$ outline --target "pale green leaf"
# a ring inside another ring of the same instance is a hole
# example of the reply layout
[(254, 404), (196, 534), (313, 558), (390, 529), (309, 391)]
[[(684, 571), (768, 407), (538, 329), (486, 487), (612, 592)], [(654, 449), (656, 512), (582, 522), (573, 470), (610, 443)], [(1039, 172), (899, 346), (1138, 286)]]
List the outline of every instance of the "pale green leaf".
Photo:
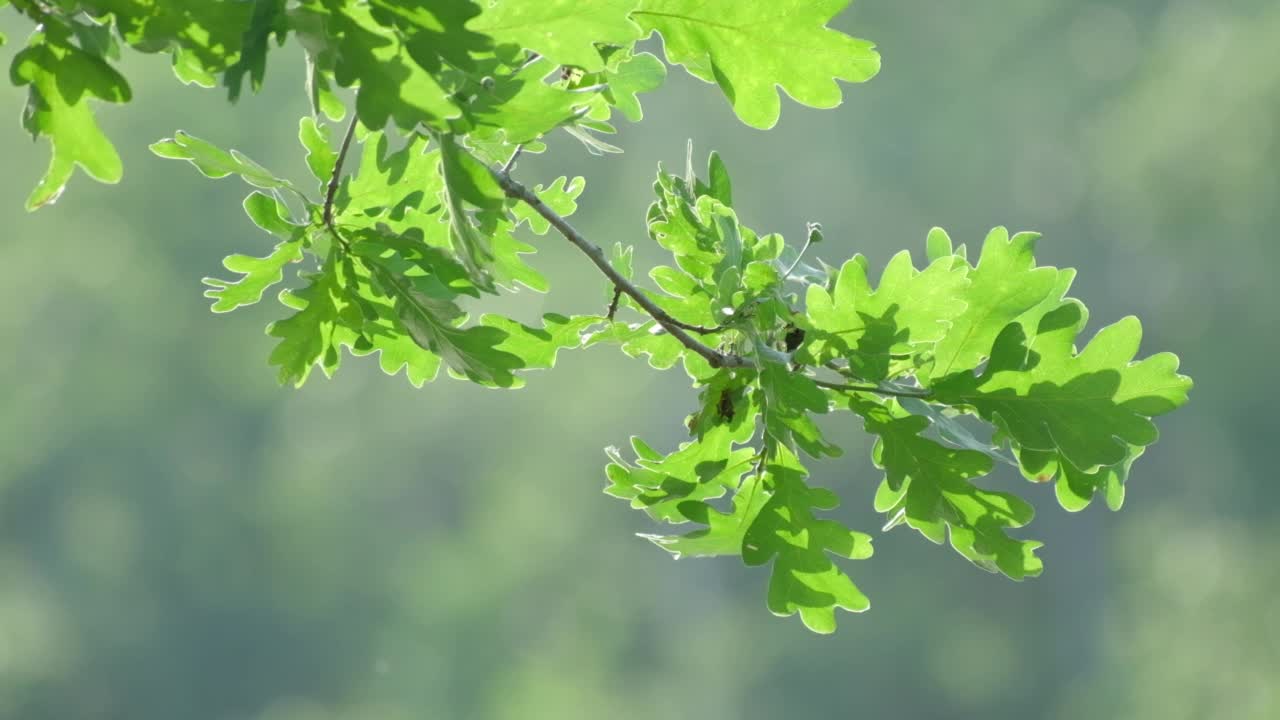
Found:
[(10, 67), (10, 79), (15, 86), (29, 86), (28, 100), (22, 116), (23, 126), (34, 136), (45, 136), (50, 142), (52, 153), (50, 164), (45, 174), (26, 201), (26, 210), (33, 210), (58, 200), (77, 165), (99, 182), (116, 183), (122, 178), (122, 165), (116, 150), (97, 125), (90, 104), (91, 97), (117, 103), (127, 102), (132, 96), (127, 80), (99, 57), (71, 45), (66, 32), (55, 25), (31, 36), (26, 47), (15, 56)]
[(596, 44), (627, 45), (642, 37), (642, 30), (627, 17), (640, 4), (638, 0), (515, 0), (481, 0), (482, 14), (467, 24), (468, 29), (488, 35), (501, 44), (509, 43), (534, 51), (558, 64), (576, 66), (589, 71), (596, 71), (604, 68), (604, 62), (596, 48)]
[(873, 77), (880, 69), (880, 58), (873, 45), (826, 27), (827, 23), (849, 4), (849, 0), (780, 0), (745, 2), (741, 0), (644, 0), (640, 9), (631, 16), (646, 30), (661, 33), (668, 62), (684, 65), (691, 74), (719, 85), (743, 122), (758, 128), (771, 128), (776, 122), (780, 113), (779, 86), (794, 100), (811, 107), (832, 108), (843, 100), (836, 79), (859, 83)]

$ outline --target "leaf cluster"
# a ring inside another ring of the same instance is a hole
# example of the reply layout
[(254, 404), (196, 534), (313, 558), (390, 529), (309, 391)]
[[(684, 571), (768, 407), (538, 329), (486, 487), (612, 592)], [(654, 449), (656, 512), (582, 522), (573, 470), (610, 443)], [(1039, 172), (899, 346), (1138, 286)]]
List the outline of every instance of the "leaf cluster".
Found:
[[(519, 388), (530, 370), (552, 368), (560, 351), (609, 344), (661, 371), (680, 365), (697, 391), (685, 442), (666, 454), (633, 437), (629, 454), (610, 448), (606, 489), (665, 527), (645, 537), (677, 557), (734, 555), (751, 566), (770, 565), (768, 607), (821, 633), (835, 630), (835, 610), (863, 611), (870, 603), (839, 561), (870, 558), (872, 537), (826, 516), (840, 496), (809, 483), (806, 462), (841, 454), (842, 437), (829, 437), (820, 417), (849, 411), (875, 439), (873, 461), (883, 474), (873, 499), (887, 529), (905, 525), (989, 571), (1020, 579), (1040, 574), (1039, 542), (1019, 536), (1035, 512), (1022, 497), (982, 487), (998, 461), (1014, 467), (1035, 484), (1053, 482), (1061, 505), (1079, 511), (1097, 495), (1118, 509), (1132, 464), (1158, 436), (1151, 419), (1184, 404), (1191, 384), (1167, 352), (1136, 361), (1141, 325), (1129, 317), (1084, 340), (1085, 306), (1068, 295), (1075, 271), (1036, 265), (1036, 234), (994, 229), (972, 255), (940, 229), (930, 233), (920, 265), (903, 250), (873, 280), (868, 261), (858, 255), (835, 267), (807, 259), (824, 234), (814, 222), (796, 243), (741, 223), (728, 170), (713, 152), (704, 173), (658, 171), (644, 227), (671, 259), (639, 276), (632, 246), (620, 242), (607, 254), (568, 224), (586, 181), (562, 176), (529, 188), (512, 174), (522, 153), (544, 151), (548, 133), (566, 131), (592, 153), (613, 153), (617, 118), (643, 119), (639, 96), (662, 85), (669, 63), (719, 87), (745, 124), (768, 129), (779, 119), (779, 89), (810, 107), (835, 107), (843, 97), (837, 80), (860, 82), (876, 74), (881, 60), (871, 44), (826, 27), (848, 0), (433, 0), (424, 3), (393, 0), (11, 0), (37, 27), (12, 62), (10, 79), (30, 92), (23, 127), (52, 144), (52, 164), (26, 202), (33, 209), (56, 201), (77, 166), (104, 183), (120, 180), (121, 160), (95, 122), (91, 100), (125, 103), (132, 91), (115, 66), (123, 50), (168, 54), (180, 81), (225, 88), (230, 100), (262, 87), (268, 56), (292, 38), (305, 54), (313, 113), (299, 121), (298, 139), (313, 179), (303, 184), (282, 177), (245, 156), (181, 131), (151, 146), (156, 156), (188, 162), (208, 178), (238, 177), (255, 189), (244, 200), (245, 213), (271, 240), (257, 252), (225, 258), (231, 277), (205, 279), (215, 313), (255, 304), (276, 287), (284, 314), (266, 329), (275, 342), (269, 358), (283, 384), (302, 385), (316, 367), (330, 377), (347, 357), (376, 356), (381, 369), (420, 387), (442, 373), (492, 388)], [(550, 289), (531, 261), (535, 241), (554, 232), (578, 247), (605, 277), (605, 305), (581, 316), (545, 315), (530, 323), (468, 309), (494, 295)], [(666, 62), (636, 45), (654, 34), (661, 38)]]

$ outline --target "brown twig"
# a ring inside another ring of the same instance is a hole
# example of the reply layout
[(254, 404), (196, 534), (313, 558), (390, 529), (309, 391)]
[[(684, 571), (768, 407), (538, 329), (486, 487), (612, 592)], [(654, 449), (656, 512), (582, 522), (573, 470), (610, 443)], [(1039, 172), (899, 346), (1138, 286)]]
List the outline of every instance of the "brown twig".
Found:
[[(687, 330), (692, 327), (675, 319), (657, 305), (641, 290), (615, 269), (608, 261), (603, 250), (585, 238), (561, 216), (543, 202), (529, 189), (503, 172), (491, 170), (495, 179), (507, 195), (526, 204), (552, 225), (564, 237), (582, 251), (613, 284), (617, 290), (629, 296), (662, 327), (688, 349), (703, 357), (713, 367), (749, 367), (753, 363), (739, 355), (722, 353), (700, 342), (691, 336)], [(699, 328), (696, 332), (713, 332), (705, 328)]]

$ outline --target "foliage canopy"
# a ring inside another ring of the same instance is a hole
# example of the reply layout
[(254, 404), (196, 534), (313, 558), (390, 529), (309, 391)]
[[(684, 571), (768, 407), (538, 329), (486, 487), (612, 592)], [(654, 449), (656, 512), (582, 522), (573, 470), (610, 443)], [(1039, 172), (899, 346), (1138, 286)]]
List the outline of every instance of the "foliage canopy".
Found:
[[(1191, 383), (1168, 352), (1136, 360), (1142, 327), (1131, 316), (1082, 339), (1088, 311), (1068, 293), (1075, 271), (1036, 265), (1036, 234), (995, 228), (972, 254), (937, 228), (926, 239), (923, 264), (903, 250), (875, 276), (861, 255), (834, 267), (805, 259), (824, 236), (815, 222), (796, 243), (740, 223), (727, 168), (714, 152), (700, 174), (691, 158), (680, 174), (659, 168), (645, 225), (672, 260), (638, 276), (631, 247), (618, 243), (608, 254), (568, 224), (585, 180), (561, 176), (530, 187), (512, 176), (521, 153), (545, 151), (544, 135), (565, 130), (592, 153), (609, 153), (617, 118), (642, 119), (640, 95), (661, 86), (670, 64), (719, 87), (743, 123), (765, 130), (779, 120), (779, 89), (803, 104), (827, 109), (842, 102), (841, 81), (868, 81), (881, 66), (873, 45), (826, 27), (849, 0), (432, 0), (423, 3), (392, 0), (2, 0), (37, 24), (9, 68), (11, 82), (30, 91), (22, 125), (51, 145), (51, 164), (26, 201), (31, 210), (57, 201), (77, 167), (101, 182), (117, 182), (123, 171), (117, 152), (95, 123), (92, 100), (125, 103), (132, 97), (128, 80), (113, 67), (123, 50), (168, 54), (181, 81), (225, 89), (231, 101), (262, 86), (268, 55), (292, 36), (304, 51), (313, 113), (299, 121), (299, 140), (315, 185), (299, 187), (245, 156), (181, 131), (151, 146), (157, 156), (188, 161), (210, 179), (236, 175), (253, 187), (243, 209), (275, 245), (225, 258), (230, 279), (206, 278), (215, 313), (253, 304), (292, 274), (299, 289), (278, 292), (285, 313), (267, 329), (276, 342), (269, 359), (282, 383), (302, 385), (316, 367), (331, 377), (346, 356), (377, 355), (380, 368), (419, 387), (444, 374), (494, 388), (519, 388), (529, 370), (552, 368), (560, 351), (606, 343), (663, 371), (680, 364), (698, 391), (687, 442), (665, 453), (634, 437), (629, 453), (610, 447), (606, 490), (671, 529), (645, 537), (676, 556), (737, 555), (748, 565), (772, 565), (767, 607), (822, 633), (835, 630), (835, 610), (864, 611), (870, 603), (835, 557), (858, 561), (872, 556), (872, 537), (822, 515), (839, 503), (837, 493), (808, 484), (804, 459), (840, 455), (838, 440), (825, 437), (814, 417), (850, 411), (876, 439), (872, 458), (885, 474), (873, 500), (888, 529), (904, 524), (989, 571), (1020, 579), (1040, 574), (1039, 543), (1016, 535), (1035, 515), (1026, 499), (979, 485), (999, 461), (1018, 468), (1033, 483), (1053, 483), (1063, 508), (1081, 510), (1097, 495), (1118, 510), (1131, 465), (1158, 436), (1152, 418), (1185, 404)], [(595, 314), (544, 316), (532, 324), (468, 310), (487, 296), (549, 289), (524, 238), (553, 232), (577, 246), (605, 277), (611, 302)], [(665, 60), (636, 46), (655, 33), (662, 41)]]

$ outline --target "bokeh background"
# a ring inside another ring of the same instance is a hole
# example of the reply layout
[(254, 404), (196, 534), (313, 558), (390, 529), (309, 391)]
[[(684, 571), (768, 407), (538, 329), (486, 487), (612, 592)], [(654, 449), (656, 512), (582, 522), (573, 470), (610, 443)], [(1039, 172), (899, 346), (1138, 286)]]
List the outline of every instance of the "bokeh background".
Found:
[[(750, 226), (797, 236), (810, 219), (827, 228), (820, 255), (833, 264), (858, 251), (880, 265), (903, 246), (921, 252), (928, 227), (941, 224), (972, 247), (992, 225), (1042, 230), (1041, 262), (1081, 269), (1074, 293), (1090, 305), (1094, 329), (1132, 312), (1144, 320), (1144, 353), (1175, 350), (1197, 382), (1190, 406), (1162, 421), (1163, 438), (1138, 464), (1123, 511), (1062, 512), (1047, 487), (1020, 485), (1041, 511), (1029, 533), (1046, 541), (1044, 576), (1021, 584), (987, 574), (904, 528), (877, 536), (877, 556), (850, 569), (874, 606), (824, 638), (765, 611), (766, 572), (727, 561), (674, 561), (633, 534), (651, 529), (642, 516), (603, 494), (603, 448), (637, 434), (666, 449), (678, 442), (694, 399), (680, 370), (661, 374), (606, 349), (569, 353), (520, 392), (489, 391), (444, 379), (417, 391), (364, 359), (296, 391), (275, 386), (262, 327), (281, 310), (273, 301), (227, 316), (210, 315), (199, 282), (229, 253), (267, 247), (238, 207), (245, 185), (201, 178), (189, 165), (152, 158), (145, 146), (178, 128), (243, 151), (279, 172), (304, 177), (295, 128), (306, 108), (297, 51), (275, 54), (264, 93), (228, 112), (221, 92), (178, 86), (159, 55), (126, 61), (136, 101), (99, 113), (126, 160), (125, 182), (107, 188), (78, 177), (58, 205), (27, 216), (21, 204), (48, 158), (17, 126), (23, 94), (0, 87), (0, 389), (0, 717), (8, 719), (393, 720), (404, 718), (847, 718), (1280, 718), (1280, 492), (1275, 469), (1276, 339), (1280, 145), (1280, 6), (1270, 0), (1000, 1), (860, 0), (836, 25), (880, 45), (885, 70), (831, 112), (786, 103), (778, 129), (765, 134), (739, 125), (716, 90), (678, 73), (645, 102), (647, 120), (622, 128), (623, 156), (589, 157), (569, 138), (519, 170), (527, 181), (584, 173), (589, 179), (577, 224), (599, 243), (644, 242), (642, 220), (657, 159), (681, 167), (686, 139), (723, 154), (733, 175), (740, 214)], [(843, 517), (866, 531), (880, 527), (869, 506), (877, 481), (859, 427), (848, 418), (827, 425), (848, 456), (813, 466), (815, 480), (840, 489)], [(521, 311), (597, 312), (603, 289), (583, 257), (549, 237), (536, 260), (558, 289), (550, 296), (520, 295)], [(6, 66), (28, 28), (11, 12), (0, 15)]]

